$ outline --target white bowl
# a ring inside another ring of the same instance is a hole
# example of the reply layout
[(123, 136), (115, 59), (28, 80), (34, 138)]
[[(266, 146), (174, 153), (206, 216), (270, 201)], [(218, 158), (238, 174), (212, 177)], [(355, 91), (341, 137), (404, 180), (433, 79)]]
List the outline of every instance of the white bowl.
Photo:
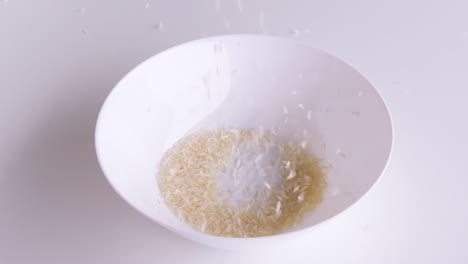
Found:
[[(384, 102), (372, 84), (360, 73), (336, 57), (297, 41), (273, 37), (249, 35), (230, 35), (197, 40), (174, 47), (150, 58), (128, 73), (116, 86), (105, 101), (99, 116), (96, 129), (96, 148), (99, 162), (109, 182), (126, 201), (140, 212), (161, 225), (189, 239), (211, 246), (225, 248), (250, 248), (285, 240), (313, 233), (311, 227), (338, 214), (360, 199), (374, 184), (382, 173), (389, 158), (392, 146), (392, 129), (391, 120)], [(177, 219), (159, 199), (156, 176), (159, 162), (163, 154), (176, 141), (191, 131), (204, 127), (233, 126), (251, 128), (260, 125), (267, 127), (278, 127), (296, 138), (306, 127), (309, 144), (313, 153), (322, 159), (322, 166), (332, 165), (327, 174), (328, 187), (323, 203), (293, 230), (274, 236), (251, 238), (238, 238), (218, 237), (199, 233)], [(289, 109), (289, 120), (285, 125), (283, 110), (284, 105)], [(310, 110), (310, 121), (306, 114)]]

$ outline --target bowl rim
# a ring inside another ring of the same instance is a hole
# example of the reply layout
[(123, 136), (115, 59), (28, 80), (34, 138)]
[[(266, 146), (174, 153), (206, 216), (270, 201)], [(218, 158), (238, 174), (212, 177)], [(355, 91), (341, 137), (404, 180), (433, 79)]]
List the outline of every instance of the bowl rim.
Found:
[(106, 179), (116, 193), (127, 203), (134, 209), (146, 217), (163, 227), (171, 231), (175, 231), (184, 233), (186, 232), (166, 225), (140, 209), (125, 197), (114, 184), (102, 161), (102, 155), (99, 148), (100, 144), (100, 134), (102, 119), (102, 113), (109, 103), (110, 99), (115, 91), (120, 89), (122, 83), (136, 71), (137, 71), (150, 61), (155, 59), (160, 56), (173, 50), (188, 46), (198, 42), (222, 40), (226, 38), (253, 38), (287, 42), (292, 44), (305, 46), (316, 52), (329, 57), (347, 66), (363, 77), (374, 90), (385, 108), (385, 114), (388, 119), (390, 127), (390, 144), (384, 165), (381, 170), (378, 177), (364, 193), (352, 203), (345, 207), (340, 211), (320, 222), (297, 230), (293, 230), (272, 235), (255, 237), (228, 237), (218, 236), (197, 232), (200, 237), (211, 238), (234, 241), (250, 241), (255, 240), (259, 241), (267, 239), (290, 236), (294, 236), (300, 233), (308, 232), (337, 218), (337, 216), (342, 215), (360, 201), (365, 198), (380, 180), (388, 167), (393, 153), (394, 145), (394, 128), (388, 105), (382, 95), (368, 77), (347, 62), (327, 51), (316, 47), (309, 43), (304, 41), (284, 37), (255, 34), (226, 34), (222, 35), (217, 35), (193, 40), (175, 45), (159, 52), (140, 62), (124, 75), (114, 86), (105, 99), (99, 111), (96, 122), (94, 140), (97, 159), (100, 167)]

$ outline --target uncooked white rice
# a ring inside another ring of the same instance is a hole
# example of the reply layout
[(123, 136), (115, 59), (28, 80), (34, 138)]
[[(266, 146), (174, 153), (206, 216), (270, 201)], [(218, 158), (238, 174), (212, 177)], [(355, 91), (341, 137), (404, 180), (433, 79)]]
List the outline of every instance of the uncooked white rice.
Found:
[(323, 192), (326, 187), (325, 176), (319, 164), (319, 160), (306, 149), (304, 144), (292, 142), (286, 144), (275, 139), (276, 131), (264, 129), (258, 130), (233, 129), (202, 130), (182, 139), (166, 152), (160, 164), (158, 181), (163, 201), (178, 217), (200, 232), (218, 236), (247, 237), (264, 236), (276, 234), (298, 223), (322, 201)]

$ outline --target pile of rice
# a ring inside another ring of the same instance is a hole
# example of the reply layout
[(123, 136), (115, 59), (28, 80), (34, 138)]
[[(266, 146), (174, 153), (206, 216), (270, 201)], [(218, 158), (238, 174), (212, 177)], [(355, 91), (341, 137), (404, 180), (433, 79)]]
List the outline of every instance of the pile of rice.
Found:
[(249, 237), (273, 235), (293, 226), (299, 222), (321, 202), (326, 185), (325, 176), (317, 158), (308, 151), (305, 143), (290, 142), (286, 143), (276, 140), (275, 130), (257, 130), (231, 129), (202, 130), (179, 140), (164, 156), (160, 165), (158, 180), (162, 198), (166, 205), (181, 219), (200, 232), (218, 236)]

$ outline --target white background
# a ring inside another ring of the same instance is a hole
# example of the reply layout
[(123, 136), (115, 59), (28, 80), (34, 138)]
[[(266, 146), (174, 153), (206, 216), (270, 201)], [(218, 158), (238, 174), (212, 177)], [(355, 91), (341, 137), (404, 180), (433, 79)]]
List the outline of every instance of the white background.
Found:
[[(242, 8), (238, 9), (237, 0), (206, 1), (90, 0), (59, 1), (47, 0), (0, 0), (0, 263), (301, 263), (468, 263), (468, 18), (466, 1), (376, 1), (370, 0), (348, 1), (242, 1)], [(197, 38), (228, 33), (263, 33), (301, 39), (341, 57), (366, 75), (378, 88), (388, 104), (395, 126), (395, 143), (393, 155), (385, 174), (367, 196), (301, 248), (288, 248), (269, 252), (241, 253), (211, 249), (180, 238), (140, 215), (119, 198), (106, 181), (97, 165), (93, 141), (95, 121), (101, 104), (116, 82), (139, 62), (171, 46)], [(162, 30), (154, 27), (162, 22)]]

